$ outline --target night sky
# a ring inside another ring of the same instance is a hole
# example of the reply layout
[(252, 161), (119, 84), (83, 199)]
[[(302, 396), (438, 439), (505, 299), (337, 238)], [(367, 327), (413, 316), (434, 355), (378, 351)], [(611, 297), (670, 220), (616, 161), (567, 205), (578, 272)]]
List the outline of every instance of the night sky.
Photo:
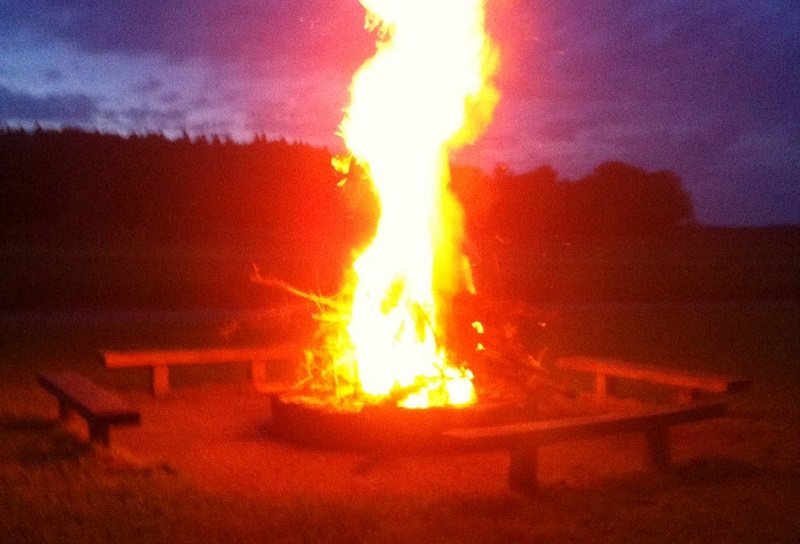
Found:
[[(502, 56), (496, 83), (502, 97), (490, 129), (475, 145), (460, 152), (457, 159), (491, 169), (502, 162), (518, 173), (549, 163), (565, 178), (580, 178), (603, 160), (622, 160), (650, 170), (671, 169), (682, 178), (694, 201), (699, 222), (716, 225), (800, 224), (800, 4), (795, 0), (643, 0), (632, 2), (617, 0), (488, 0), (488, 24)], [(174, 137), (182, 132), (227, 135), (245, 141), (255, 134), (340, 148), (336, 133), (353, 71), (374, 51), (374, 37), (363, 31), (364, 10), (356, 0), (0, 0), (0, 122), (12, 126), (77, 126), (120, 133), (159, 131)]]

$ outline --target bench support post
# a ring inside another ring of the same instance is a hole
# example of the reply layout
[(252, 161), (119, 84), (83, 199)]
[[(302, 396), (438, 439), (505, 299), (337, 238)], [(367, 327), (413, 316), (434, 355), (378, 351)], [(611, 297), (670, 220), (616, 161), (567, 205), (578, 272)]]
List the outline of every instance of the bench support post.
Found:
[(616, 392), (616, 377), (598, 373), (595, 376), (595, 390), (598, 397), (603, 398), (614, 396)]
[(69, 407), (68, 403), (63, 400), (59, 398), (58, 401), (59, 418), (62, 422), (66, 422), (70, 420), (73, 415), (73, 410)]
[(509, 470), (509, 487), (514, 490), (526, 493), (531, 493), (537, 490), (538, 446), (530, 446), (528, 447), (513, 449), (511, 452)]
[(251, 376), (254, 387), (257, 391), (261, 391), (266, 388), (267, 380), (267, 376), (266, 361), (262, 359), (254, 359), (251, 363)]
[(95, 423), (89, 423), (89, 438), (90, 442), (107, 446), (109, 446), (110, 441), (109, 436), (109, 425), (97, 422)]
[(669, 426), (659, 426), (647, 430), (645, 435), (647, 446), (647, 460), (650, 467), (661, 472), (667, 470), (671, 463), (671, 448), (669, 430)]
[(169, 367), (165, 365), (154, 365), (152, 368), (152, 392), (154, 396), (163, 396), (169, 392)]
[(679, 388), (677, 392), (676, 398), (677, 404), (690, 404), (696, 401), (700, 398), (700, 393), (698, 390), (689, 388)]

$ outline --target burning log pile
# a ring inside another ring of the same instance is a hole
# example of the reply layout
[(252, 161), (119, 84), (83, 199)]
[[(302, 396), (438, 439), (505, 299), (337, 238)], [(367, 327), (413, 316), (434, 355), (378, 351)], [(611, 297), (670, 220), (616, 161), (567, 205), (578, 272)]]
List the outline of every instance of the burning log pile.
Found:
[[(552, 357), (549, 322), (556, 317), (552, 312), (546, 313), (521, 301), (501, 301), (475, 295), (461, 296), (453, 302), (453, 311), (456, 330), (453, 335), (459, 357), (467, 361), (475, 376), (474, 383), (481, 400), (505, 402), (529, 402), (531, 398), (546, 398), (554, 396), (574, 398), (576, 394), (553, 375), (550, 369)], [(470, 322), (476, 315), (481, 319)]]
[[(566, 399), (574, 399), (577, 393), (565, 385), (550, 369), (547, 321), (553, 317), (523, 302), (500, 301), (465, 293), (451, 300), (447, 352), (450, 359), (463, 361), (464, 368), (474, 375), (473, 381), (478, 397), (484, 403), (529, 404), (531, 398), (544, 399), (560, 396)], [(342, 293), (329, 297), (302, 292), (279, 280), (262, 276), (255, 269), (252, 280), (267, 286), (285, 290), (314, 304), (316, 311), (312, 316), (318, 323), (316, 332), (304, 348), (304, 358), (297, 366), (297, 378), (289, 394), (298, 398), (306, 398), (309, 403), (328, 404), (339, 410), (359, 411), (364, 403), (357, 400), (358, 381), (349, 381), (334, 369), (329, 353), (339, 348), (330, 346), (331, 338), (342, 340), (332, 334), (348, 319), (346, 296)], [(397, 406), (401, 399), (425, 385), (414, 384), (397, 390), (368, 404), (375, 406)], [(301, 316), (294, 314), (298, 323), (288, 329), (302, 329)]]

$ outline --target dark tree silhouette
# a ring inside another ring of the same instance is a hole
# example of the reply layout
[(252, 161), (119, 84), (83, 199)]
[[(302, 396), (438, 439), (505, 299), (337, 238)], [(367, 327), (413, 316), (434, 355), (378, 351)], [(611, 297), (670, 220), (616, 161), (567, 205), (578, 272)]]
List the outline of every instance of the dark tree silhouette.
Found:
[(68, 128), (58, 131), (5, 129), (0, 131), (0, 196), (5, 204), (0, 212), (0, 223), (45, 232), (49, 236), (79, 238), (127, 236), (151, 241), (169, 239), (186, 242), (259, 242), (285, 236), (326, 239), (349, 244), (364, 233), (354, 232), (353, 211), (345, 205), (346, 189), (337, 188), (338, 174), (331, 168), (329, 151), (304, 144), (255, 138), (250, 143), (236, 144), (227, 137), (200, 137), (193, 140), (186, 134), (174, 141), (159, 134), (122, 136), (87, 132)]
[(491, 177), (462, 167), (453, 168), (453, 186), (467, 209), (467, 225), (469, 234), (474, 238), (500, 237), (529, 245), (554, 237), (617, 236), (653, 236), (662, 234), (677, 226), (691, 222), (693, 217), (692, 203), (676, 173), (666, 170), (652, 172), (621, 162), (605, 162), (595, 168), (593, 172), (579, 180), (560, 180), (556, 171), (549, 164), (522, 174), (513, 174), (503, 165), (496, 167)]
[[(336, 184), (342, 176), (334, 171), (329, 150), (284, 140), (270, 141), (258, 134), (248, 143), (235, 143), (227, 136), (201, 136), (193, 139), (185, 132), (174, 141), (161, 134), (135, 134), (128, 137), (73, 129), (28, 131), (6, 127), (0, 131), (0, 226), (33, 231), (49, 238), (136, 239), (144, 242), (219, 243), (262, 245), (291, 241), (297, 250), (309, 253), (329, 251), (335, 247), (344, 255), (370, 238), (377, 215), (377, 204), (364, 174), (356, 165), (343, 186)], [(451, 186), (466, 208), (466, 229), (471, 240), (502, 238), (530, 245), (549, 237), (599, 235), (657, 235), (692, 219), (692, 204), (677, 175), (670, 171), (649, 172), (623, 162), (605, 162), (584, 178), (573, 181), (560, 180), (554, 168), (546, 165), (519, 175), (499, 165), (490, 176), (478, 168), (455, 165), (451, 167)]]
[(682, 189), (680, 180), (674, 172), (664, 170), (655, 172), (650, 172), (623, 162), (612, 161), (599, 164), (592, 173), (576, 182), (580, 190), (578, 208), (586, 215), (584, 228), (602, 234), (649, 235), (662, 233), (670, 228), (690, 221), (694, 213), (688, 194)]

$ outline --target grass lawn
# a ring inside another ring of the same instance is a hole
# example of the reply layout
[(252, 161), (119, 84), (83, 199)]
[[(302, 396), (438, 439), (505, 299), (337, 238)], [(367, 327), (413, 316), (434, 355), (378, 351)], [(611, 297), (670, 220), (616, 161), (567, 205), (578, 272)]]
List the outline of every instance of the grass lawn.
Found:
[[(665, 475), (642, 471), (639, 438), (625, 436), (547, 446), (540, 454), (542, 489), (530, 497), (507, 490), (507, 452), (399, 456), (306, 450), (274, 442), (254, 429), (267, 417), (264, 397), (247, 389), (247, 369), (234, 365), (211, 365), (174, 371), (174, 392), (164, 401), (150, 397), (146, 369), (104, 369), (96, 360), (97, 349), (217, 345), (236, 339), (254, 343), (297, 333), (267, 317), (209, 312), (208, 308), (259, 307), (285, 303), (283, 297), (248, 282), (249, 264), (264, 261), (264, 271), (278, 275), (292, 266), (242, 252), (100, 248), (40, 248), (5, 242), (0, 249), (6, 268), (0, 283), (0, 534), (0, 543), (111, 542), (699, 542), (800, 543), (800, 301), (800, 251), (792, 234), (745, 233), (738, 239), (703, 236), (669, 240), (657, 248), (633, 245), (584, 248), (557, 245), (543, 253), (516, 256), (516, 265), (486, 257), (476, 271), (485, 282), (498, 269), (499, 296), (533, 295), (539, 316), (520, 326), (521, 339), (532, 352), (543, 342), (552, 356), (582, 354), (749, 376), (755, 385), (730, 399), (727, 417), (673, 428), (674, 468)], [(37, 370), (72, 368), (129, 398), (143, 413), (142, 427), (112, 430), (112, 448), (88, 447), (78, 429), (58, 425), (55, 400), (36, 385)], [(306, 266), (307, 288), (316, 285), (314, 266)], [(658, 394), (645, 388), (629, 387), (627, 394)], [(589, 387), (587, 381), (573, 380), (573, 387)]]
[[(236, 383), (239, 370), (205, 370), (176, 377), (176, 392), (168, 401), (153, 401), (146, 392), (147, 376), (137, 371), (112, 373), (93, 360), (96, 348), (136, 344), (156, 327), (50, 322), (4, 323), (0, 367), (0, 542), (598, 542), (797, 542), (800, 537), (800, 415), (798, 339), (800, 309), (795, 304), (753, 303), (602, 310), (597, 306), (561, 313), (555, 324), (559, 350), (619, 356), (727, 372), (737, 371), (755, 378), (755, 387), (731, 400), (729, 417), (678, 428), (673, 432), (676, 465), (666, 476), (640, 471), (629, 441), (613, 439), (595, 444), (565, 443), (543, 452), (543, 489), (534, 496), (520, 495), (505, 489), (506, 455), (497, 454), (375, 459), (351, 454), (321, 453), (274, 446), (265, 437), (228, 437), (196, 429), (199, 423), (243, 410)], [(143, 409), (144, 426), (112, 434), (112, 449), (93, 448), (55, 422), (55, 401), (34, 384), (37, 368), (74, 368), (128, 396)], [(161, 332), (175, 342), (207, 333), (195, 325), (172, 326)], [(164, 446), (153, 429), (166, 421), (183, 439)], [(212, 405), (217, 416), (201, 416)]]

